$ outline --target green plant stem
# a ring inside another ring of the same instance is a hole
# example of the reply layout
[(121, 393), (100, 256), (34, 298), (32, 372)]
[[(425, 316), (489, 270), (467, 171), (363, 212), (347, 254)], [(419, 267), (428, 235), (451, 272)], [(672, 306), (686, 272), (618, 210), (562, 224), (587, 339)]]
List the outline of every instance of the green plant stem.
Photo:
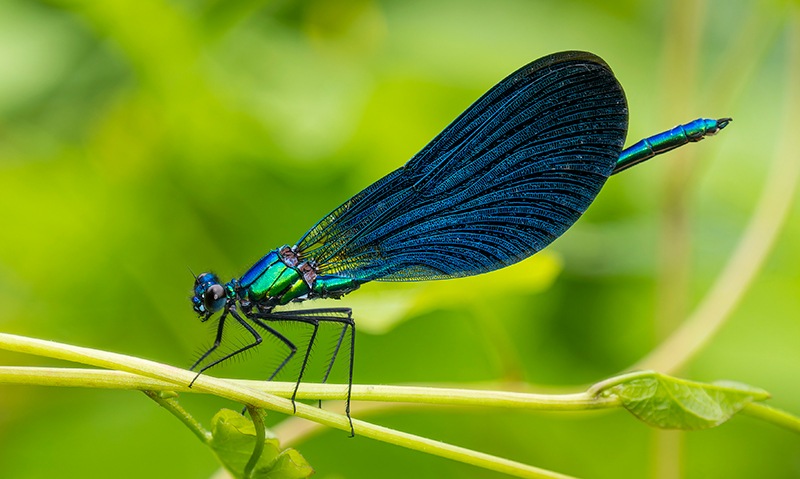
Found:
[[(116, 369), (141, 375), (170, 383), (173, 389), (190, 383), (195, 376), (192, 372), (130, 356), (8, 334), (0, 333), (0, 349), (66, 360), (105, 368)], [(570, 478), (564, 475), (506, 459), (440, 442), (353, 419), (352, 423), (357, 435), (412, 449), (518, 477), (539, 479)], [(291, 401), (225, 380), (203, 375), (196, 379), (193, 388), (198, 391), (212, 394), (235, 401), (291, 415), (293, 410)], [(315, 421), (340, 430), (350, 432), (350, 424), (345, 416), (299, 403), (296, 406), (296, 416)]]
[[(599, 398), (591, 391), (572, 394), (541, 394), (474, 389), (404, 386), (356, 385), (352, 388), (352, 400), (386, 402), (401, 402), (463, 406), (498, 407), (553, 411), (574, 411), (612, 408), (619, 406), (619, 401), (613, 398)], [(188, 392), (199, 392), (194, 388), (149, 378), (136, 374), (119, 371), (71, 368), (0, 367), (0, 383), (53, 386)], [(346, 385), (302, 383), (297, 392), (297, 399), (342, 400), (346, 395)], [(296, 383), (227, 379), (226, 381), (240, 386), (290, 399)]]
[(206, 444), (210, 442), (212, 436), (210, 431), (205, 430), (202, 425), (179, 404), (174, 395), (169, 397), (162, 391), (144, 390), (143, 392), (161, 406), (165, 408), (188, 427), (200, 440)]
[(587, 393), (593, 396), (600, 396), (605, 391), (617, 385), (636, 379), (649, 377), (653, 375), (654, 371), (643, 370), (645, 371), (634, 371), (618, 375), (596, 383), (588, 389)]
[(266, 431), (261, 410), (248, 404), (247, 408), (252, 419), (256, 434), (256, 439), (253, 452), (249, 460), (244, 469), (243, 475), (247, 479), (251, 478), (254, 469), (263, 452), (266, 435)]
[[(650, 376), (655, 373), (648, 371), (637, 371), (613, 377), (594, 384), (586, 392), (573, 394), (539, 394), (457, 388), (403, 386), (353, 385), (352, 400), (356, 401), (461, 406), (499, 407), (547, 411), (574, 411), (616, 408), (622, 406), (618, 398), (599, 396), (603, 391), (636, 378)], [(198, 393), (203, 391), (127, 372), (92, 369), (65, 368), (17, 367), (0, 367), (0, 384), (10, 384), (117, 389), (133, 389), (147, 391), (175, 391), (185, 393)], [(800, 418), (759, 403), (750, 403), (742, 412), (800, 434)], [(346, 385), (302, 383), (298, 390), (297, 399), (343, 400), (346, 395)], [(286, 382), (271, 382), (228, 379), (224, 381), (246, 388), (287, 398), (291, 397), (295, 384)]]
[(749, 403), (741, 412), (745, 414), (766, 421), (794, 432), (800, 434), (800, 418), (782, 410), (760, 403)]

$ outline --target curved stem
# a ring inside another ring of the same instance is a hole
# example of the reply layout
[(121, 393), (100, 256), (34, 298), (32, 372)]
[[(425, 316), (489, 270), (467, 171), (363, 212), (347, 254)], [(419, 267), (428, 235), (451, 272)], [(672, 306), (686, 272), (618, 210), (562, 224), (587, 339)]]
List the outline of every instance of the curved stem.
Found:
[(800, 123), (799, 111), (795, 107), (800, 101), (800, 35), (797, 31), (798, 13), (795, 7), (789, 21), (792, 33), (788, 54), (788, 69), (786, 77), (787, 94), (785, 119), (780, 123), (783, 127), (778, 135), (780, 145), (776, 152), (769, 175), (754, 213), (735, 251), (708, 294), (680, 328), (630, 369), (651, 369), (666, 373), (674, 372), (691, 359), (716, 333), (739, 302), (753, 281), (770, 252), (780, 230), (787, 218), (800, 174), (800, 163), (796, 153), (800, 148), (793, 130), (794, 126)]
[(143, 392), (161, 406), (165, 408), (189, 428), (203, 443), (208, 444), (211, 439), (211, 432), (207, 430), (179, 404), (175, 398), (177, 396), (174, 392), (167, 390), (156, 391), (154, 390), (144, 390)]
[(256, 434), (256, 439), (253, 452), (244, 469), (243, 474), (246, 479), (251, 479), (255, 467), (263, 452), (266, 435), (266, 431), (261, 410), (253, 406), (248, 405), (247, 408), (253, 422)]
[(794, 432), (800, 434), (800, 418), (792, 415), (782, 410), (760, 403), (749, 403), (741, 412), (745, 414), (771, 423)]
[[(362, 401), (418, 403), (444, 405), (519, 408), (534, 410), (561, 411), (591, 410), (617, 407), (620, 403), (614, 398), (599, 398), (591, 391), (569, 394), (541, 394), (492, 390), (407, 386), (361, 385), (354, 384), (352, 391), (352, 399)], [(200, 392), (193, 387), (166, 382), (127, 372), (91, 369), (22, 367), (0, 367), (0, 383), (51, 386), (123, 389), (135, 389), (155, 391)], [(347, 386), (335, 384), (301, 383), (297, 392), (297, 399), (343, 400)], [(272, 382), (226, 379), (225, 381), (242, 387), (271, 394), (284, 398), (291, 398), (296, 382)]]
[[(195, 376), (192, 372), (139, 358), (8, 334), (0, 333), (0, 348), (13, 351), (77, 362), (105, 368), (111, 368), (141, 375), (169, 383), (175, 389), (189, 385)], [(352, 423), (357, 435), (450, 459), (518, 477), (540, 479), (568, 479), (568, 476), (506, 459), (383, 427), (353, 418)], [(192, 389), (226, 398), (241, 403), (277, 411), (289, 415), (293, 413), (292, 401), (229, 381), (203, 375), (195, 381)], [(310, 420), (338, 429), (349, 432), (350, 424), (347, 417), (297, 402), (295, 415)]]
[[(356, 412), (367, 413), (417, 405), (434, 405), (500, 407), (547, 411), (580, 411), (617, 408), (622, 405), (617, 397), (597, 397), (602, 391), (639, 377), (645, 377), (653, 373), (646, 371), (637, 371), (616, 376), (592, 385), (585, 392), (570, 394), (540, 394), (476, 389), (406, 386), (353, 385), (352, 400), (370, 402), (356, 408)], [(49, 386), (144, 390), (150, 395), (165, 391), (200, 393), (204, 391), (127, 372), (90, 369), (22, 367), (0, 367), (0, 384), (17, 384)], [(751, 416), (759, 418), (800, 434), (800, 418), (759, 403), (751, 403), (742, 411)], [(246, 380), (216, 379), (246, 389), (272, 394), (284, 398), (292, 397), (295, 382), (270, 382)], [(310, 399), (342, 400), (346, 395), (346, 384), (304, 384), (299, 387), (297, 399)], [(4, 336), (0, 333), (0, 348)], [(294, 417), (286, 421), (295, 421)]]

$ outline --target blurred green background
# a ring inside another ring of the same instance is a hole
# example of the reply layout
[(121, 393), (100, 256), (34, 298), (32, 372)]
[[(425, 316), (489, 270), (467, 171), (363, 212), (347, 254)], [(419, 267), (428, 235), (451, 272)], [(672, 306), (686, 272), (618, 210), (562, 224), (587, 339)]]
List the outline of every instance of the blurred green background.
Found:
[[(487, 89), (519, 66), (551, 52), (569, 49), (592, 50), (611, 65), (627, 93), (631, 118), (628, 143), (700, 116), (734, 116), (735, 122), (723, 133), (613, 178), (581, 221), (544, 253), (512, 269), (473, 279), (426, 284), (368, 285), (339, 303), (353, 307), (359, 327), (355, 382), (385, 384), (523, 381), (548, 387), (578, 387), (624, 370), (654, 348), (704, 298), (733, 252), (764, 189), (773, 158), (798, 162), (797, 122), (786, 114), (800, 109), (800, 101), (785, 92), (800, 80), (789, 72), (789, 59), (799, 54), (797, 3), (777, 0), (658, 1), (323, 1), (194, 0), (60, 1), (0, 0), (0, 330), (120, 352), (186, 367), (212, 339), (213, 330), (197, 321), (188, 300), (192, 279), (186, 267), (234, 278), (270, 248), (295, 241), (319, 218), (366, 185), (402, 164)], [(684, 434), (655, 432), (624, 412), (569, 414), (460, 409), (396, 410), (367, 418), (377, 423), (565, 473), (588, 478), (633, 477), (800, 477), (798, 436), (745, 416), (713, 430)], [(182, 425), (138, 392), (0, 386), (0, 478), (171, 477), (208, 478), (218, 467), (212, 456)], [(800, 209), (793, 199), (788, 217), (761, 270), (717, 336), (679, 374), (697, 380), (732, 379), (770, 390), (773, 404), (800, 415)], [(322, 478), (497, 477), (495, 473), (329, 430), (297, 446)], [(183, 395), (181, 402), (206, 424), (219, 407), (238, 407), (219, 399)], [(264, 364), (252, 359), (216, 373), (265, 378)], [(0, 351), (0, 364), (61, 364)]]

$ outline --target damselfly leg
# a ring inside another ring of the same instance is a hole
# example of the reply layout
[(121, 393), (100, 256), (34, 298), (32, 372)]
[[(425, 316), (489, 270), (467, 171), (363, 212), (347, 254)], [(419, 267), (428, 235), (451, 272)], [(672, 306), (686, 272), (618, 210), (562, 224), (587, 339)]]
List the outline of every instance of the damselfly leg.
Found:
[(338, 323), (342, 325), (342, 329), (337, 340), (334, 350), (328, 363), (323, 378), (322, 383), (327, 381), (339, 352), (348, 328), (351, 330), (348, 378), (348, 386), (345, 411), (350, 424), (351, 436), (355, 434), (350, 413), (350, 406), (353, 377), (355, 338), (355, 323), (352, 317), (352, 310), (348, 308), (320, 308), (314, 309), (250, 314), (249, 318), (255, 322), (261, 320), (272, 322), (297, 322), (312, 325), (313, 331), (307, 345), (300, 371), (297, 378), (292, 398), (293, 405), (295, 403), (297, 392), (305, 372), (312, 347), (316, 339), (320, 323)]
[[(260, 344), (263, 340), (262, 336), (233, 308), (227, 308), (222, 314), (217, 330), (217, 335), (214, 343), (210, 349), (205, 353), (194, 363), (190, 369), (193, 370), (217, 348), (221, 342), (223, 334), (224, 322), (228, 314), (232, 315), (253, 337), (254, 341), (202, 367), (189, 385), (190, 388), (196, 379), (205, 371), (219, 364)], [(291, 359), (296, 354), (297, 348), (292, 341), (270, 326), (253, 318), (249, 318), (257, 325), (263, 329), (268, 333), (283, 342), (290, 349), (289, 353), (279, 366), (272, 374), (268, 380), (272, 380)]]

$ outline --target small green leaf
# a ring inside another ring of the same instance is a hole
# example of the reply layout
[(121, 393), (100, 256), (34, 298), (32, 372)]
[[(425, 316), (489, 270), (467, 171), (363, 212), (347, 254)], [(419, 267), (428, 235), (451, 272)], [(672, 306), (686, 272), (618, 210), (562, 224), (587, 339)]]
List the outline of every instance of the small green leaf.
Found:
[(766, 391), (746, 385), (727, 381), (707, 384), (683, 380), (652, 372), (644, 372), (629, 375), (605, 390), (604, 394), (613, 394), (620, 398), (624, 407), (641, 420), (651, 426), (668, 429), (698, 430), (717, 426), (725, 422), (749, 403), (766, 399), (770, 396)]
[[(253, 452), (256, 439), (256, 432), (253, 423), (247, 418), (235, 411), (222, 409), (214, 417), (212, 421), (212, 437), (210, 445), (222, 464), (235, 478), (243, 478), (243, 472)], [(302, 479), (310, 476), (315, 472), (300, 453), (293, 449), (281, 450), (277, 439), (268, 430), (262, 454), (253, 470), (251, 477), (259, 479)]]
[(297, 450), (293, 449), (285, 449), (278, 457), (269, 470), (266, 475), (259, 475), (260, 470), (256, 469), (253, 477), (259, 478), (282, 479), (303, 479), (311, 476), (314, 472), (311, 467)]

